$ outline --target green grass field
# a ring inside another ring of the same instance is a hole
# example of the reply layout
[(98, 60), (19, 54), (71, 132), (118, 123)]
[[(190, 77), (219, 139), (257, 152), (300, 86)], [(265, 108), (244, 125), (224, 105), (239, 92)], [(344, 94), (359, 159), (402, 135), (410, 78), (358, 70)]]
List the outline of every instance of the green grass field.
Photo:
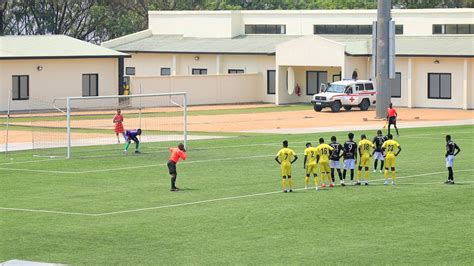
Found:
[[(96, 265), (179, 264), (459, 264), (473, 265), (474, 215), (474, 143), (472, 138), (474, 125), (416, 129), (402, 129), (399, 141), (403, 149), (397, 161), (397, 185), (383, 186), (383, 174), (370, 172), (371, 185), (358, 187), (350, 186), (314, 191), (298, 190), (292, 193), (280, 193), (279, 168), (274, 159), (283, 139), (287, 139), (300, 156), (293, 169), (296, 188), (304, 187), (302, 152), (307, 140), (315, 143), (320, 136), (328, 139), (332, 134), (270, 135), (249, 135), (216, 140), (190, 141), (187, 161), (178, 165), (178, 185), (183, 191), (170, 192), (166, 163), (168, 154), (161, 143), (143, 143), (144, 154), (124, 156), (119, 151), (110, 155), (67, 160), (57, 159), (31, 158), (31, 152), (16, 152), (0, 159), (0, 262), (15, 259), (72, 264)], [(444, 135), (450, 133), (462, 150), (455, 162), (455, 185), (442, 184), (448, 174), (444, 165)], [(339, 141), (345, 140), (347, 133), (335, 133)], [(376, 132), (365, 132), (371, 137)]]

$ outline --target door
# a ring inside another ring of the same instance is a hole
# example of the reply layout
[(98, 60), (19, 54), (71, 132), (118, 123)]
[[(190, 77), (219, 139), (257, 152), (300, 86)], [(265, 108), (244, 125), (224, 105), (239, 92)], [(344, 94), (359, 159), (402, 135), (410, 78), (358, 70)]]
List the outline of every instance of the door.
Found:
[(327, 72), (325, 71), (307, 71), (306, 74), (306, 83), (307, 87), (306, 94), (309, 95), (313, 95), (319, 93), (320, 91), (321, 84), (326, 84), (327, 82)]

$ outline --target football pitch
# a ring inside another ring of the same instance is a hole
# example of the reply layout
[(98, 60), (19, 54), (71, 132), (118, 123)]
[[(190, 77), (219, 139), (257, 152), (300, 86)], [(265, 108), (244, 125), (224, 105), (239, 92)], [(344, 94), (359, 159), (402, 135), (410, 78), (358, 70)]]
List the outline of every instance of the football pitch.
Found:
[[(334, 134), (340, 143), (346, 140), (348, 132), (283, 135), (267, 134), (228, 135), (222, 139), (189, 141), (188, 161), (178, 163), (178, 185), (182, 191), (171, 193), (166, 164), (169, 155), (163, 143), (143, 143), (144, 154), (123, 156), (120, 152), (123, 147), (116, 145), (117, 150), (101, 156), (66, 159), (33, 158), (28, 150), (0, 157), (0, 262), (15, 259), (68, 264), (106, 265), (169, 264), (431, 264), (473, 264), (474, 216), (474, 125), (463, 126), (401, 129), (401, 137), (396, 138), (403, 149), (397, 160), (397, 185), (383, 186), (383, 174), (370, 172), (370, 186), (338, 186), (318, 191), (304, 189), (303, 151), (305, 143), (309, 141), (315, 146), (321, 136), (328, 142)], [(280, 167), (273, 159), (285, 138), (300, 157), (293, 166), (293, 176), (296, 189), (293, 193), (281, 193)], [(444, 160), (446, 134), (450, 134), (462, 150), (454, 162), (455, 185), (444, 185), (447, 175)], [(357, 142), (363, 132), (372, 140), (376, 131), (354, 131)]]

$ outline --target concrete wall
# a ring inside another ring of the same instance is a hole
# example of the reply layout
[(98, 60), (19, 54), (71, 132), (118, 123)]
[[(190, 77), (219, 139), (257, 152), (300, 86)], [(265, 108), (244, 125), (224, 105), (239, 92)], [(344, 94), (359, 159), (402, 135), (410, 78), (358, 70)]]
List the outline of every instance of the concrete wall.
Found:
[[(286, 25), (286, 35), (313, 35), (313, 25), (318, 24), (340, 24), (371, 25), (376, 18), (376, 10), (251, 10), (245, 11), (149, 11), (149, 28), (156, 34), (177, 34), (192, 37), (233, 37), (244, 33), (245, 24), (281, 24)], [(392, 11), (392, 16), (396, 23), (404, 26), (404, 35), (432, 35), (432, 24), (470, 24), (474, 15), (474, 9), (421, 9), (415, 10), (397, 9)]]
[(190, 76), (169, 76), (165, 77), (155, 76), (136, 76), (131, 78), (132, 95), (138, 93), (138, 89), (141, 85), (141, 93), (157, 93), (180, 92), (188, 92), (188, 105), (216, 104), (262, 102), (261, 94), (257, 87), (261, 82), (262, 78), (262, 74), (258, 73), (248, 73), (250, 74), (214, 75)]
[[(12, 88), (12, 75), (29, 75), (29, 100), (13, 101), (11, 106), (12, 110), (29, 110), (30, 108), (39, 109), (51, 109), (53, 106), (41, 106), (38, 101), (50, 102), (56, 98), (78, 96), (82, 96), (82, 74), (88, 74), (97, 73), (99, 76), (99, 95), (117, 95), (118, 91), (118, 59), (111, 58), (109, 59), (49, 59), (27, 60), (0, 60), (0, 111), (7, 111), (9, 92)], [(42, 71), (37, 70), (37, 66), (42, 66)]]

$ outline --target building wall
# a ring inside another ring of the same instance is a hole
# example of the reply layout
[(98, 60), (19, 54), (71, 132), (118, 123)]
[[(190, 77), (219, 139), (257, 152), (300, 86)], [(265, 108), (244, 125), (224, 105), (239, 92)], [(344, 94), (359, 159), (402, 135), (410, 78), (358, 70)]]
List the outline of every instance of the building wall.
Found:
[(124, 63), (125, 67), (135, 67), (135, 71), (136, 75), (151, 76), (160, 75), (160, 68), (172, 68), (172, 61), (173, 55), (169, 54), (164, 54), (142, 53), (133, 53), (131, 58), (125, 58)]
[[(116, 95), (118, 91), (118, 59), (57, 59), (23, 60), (0, 60), (0, 111), (7, 111), (9, 92), (12, 88), (12, 75), (29, 75), (29, 96), (30, 100), (12, 101), (11, 106), (12, 110), (47, 109), (51, 109), (50, 103), (53, 99), (65, 97), (82, 96), (82, 74), (91, 74), (95, 73), (99, 74), (99, 95)], [(37, 70), (37, 66), (43, 66), (42, 72)], [(40, 101), (45, 101), (44, 105), (39, 104)]]
[(131, 78), (131, 82), (132, 94), (140, 93), (137, 89), (141, 87), (141, 93), (158, 93), (181, 92), (187, 92), (188, 100), (189, 105), (215, 104), (236, 103), (243, 103), (258, 102), (262, 101), (260, 90), (255, 89), (261, 82), (262, 74), (258, 73), (248, 73), (250, 74), (226, 75), (177, 76), (169, 76), (165, 77), (137, 76)]
[[(464, 59), (460, 58), (413, 58), (413, 71), (412, 76), (413, 82), (412, 86), (413, 94), (413, 103), (414, 107), (454, 108), (462, 108), (464, 99), (463, 90), (463, 85)], [(451, 73), (451, 99), (428, 99), (428, 73)], [(435, 64), (433, 60), (439, 60), (440, 64)], [(471, 80), (472, 78), (472, 71), (471, 73)]]
[[(286, 35), (314, 35), (313, 25), (318, 24), (341, 24), (370, 25), (376, 20), (377, 10), (270, 10), (264, 11), (248, 10), (245, 11), (149, 11), (149, 28), (156, 34), (177, 34), (189, 37), (231, 37), (244, 34), (245, 30), (245, 24), (286, 24)], [(471, 23), (474, 15), (474, 9), (420, 9), (416, 10), (396, 9), (392, 10), (392, 17), (396, 24), (404, 24), (404, 35), (432, 35), (432, 24), (464, 24)]]

